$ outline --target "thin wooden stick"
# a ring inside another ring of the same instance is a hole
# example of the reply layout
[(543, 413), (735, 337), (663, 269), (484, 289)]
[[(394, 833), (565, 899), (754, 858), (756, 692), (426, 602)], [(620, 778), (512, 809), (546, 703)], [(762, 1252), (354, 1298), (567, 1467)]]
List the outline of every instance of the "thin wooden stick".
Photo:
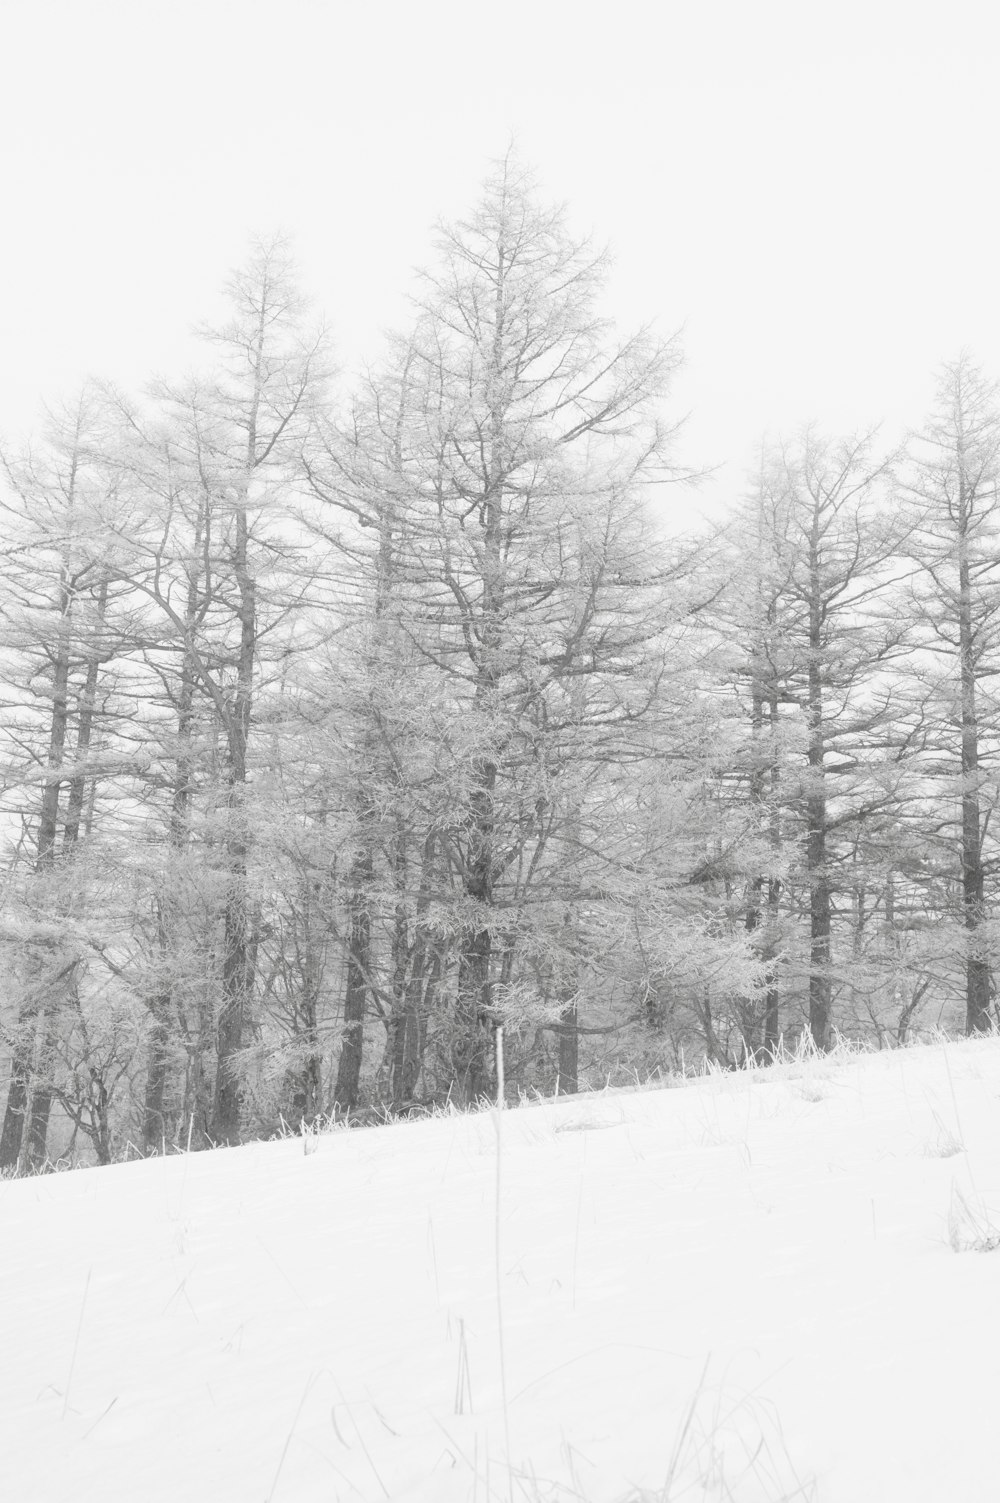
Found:
[(70, 1389), (77, 1356), (92, 1272), (92, 1267), (88, 1272), (79, 1315), (64, 1396), (64, 1402), (61, 1417), (65, 1418), (68, 1408)]
[(497, 1107), (503, 1109), (505, 1102), (505, 1085), (503, 1039), (503, 1027), (498, 1025), (495, 1034), (497, 1082)]

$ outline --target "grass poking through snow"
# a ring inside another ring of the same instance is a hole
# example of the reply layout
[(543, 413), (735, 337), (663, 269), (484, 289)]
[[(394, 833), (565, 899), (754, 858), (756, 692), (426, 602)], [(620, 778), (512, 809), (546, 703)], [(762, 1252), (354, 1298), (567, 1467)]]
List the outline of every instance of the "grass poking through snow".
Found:
[(210, 1498), (216, 1503), (820, 1503), (976, 1503), (995, 1494), (995, 1353), (1000, 1347), (1000, 1258), (953, 1255), (1000, 1251), (1000, 1041), (980, 1040), (870, 1055), (791, 1056), (770, 1067), (531, 1103), (507, 1112), (450, 1113), (358, 1131), (313, 1131), (278, 1142), (0, 1184), (4, 1232), (0, 1325), (15, 1359), (0, 1366), (0, 1429), (6, 1494), (26, 1503), (163, 1503)]

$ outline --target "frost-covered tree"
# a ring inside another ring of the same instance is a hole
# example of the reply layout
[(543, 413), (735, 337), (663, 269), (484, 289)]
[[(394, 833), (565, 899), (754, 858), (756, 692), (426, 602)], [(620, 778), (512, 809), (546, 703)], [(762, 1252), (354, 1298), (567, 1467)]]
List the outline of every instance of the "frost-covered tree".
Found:
[[(39, 1162), (45, 1159), (51, 1107), (79, 1062), (76, 1050), (92, 1053), (98, 1024), (86, 1020), (87, 910), (77, 899), (88, 878), (90, 837), (122, 830), (117, 811), (136, 766), (125, 729), (131, 704), (121, 666), (129, 633), (128, 592), (117, 583), (116, 529), (124, 525), (127, 508), (108, 457), (106, 408), (95, 390), (85, 389), (73, 405), (48, 415), (40, 442), (21, 453), (3, 452), (5, 546), (0, 627), (2, 634), (3, 712), (0, 736), (8, 865), (4, 896), (4, 972), (12, 987), (11, 1016), (3, 1028), (10, 1057), (10, 1078), (0, 1140), (0, 1168)], [(107, 1152), (106, 1120), (98, 1134)]]
[(991, 923), (990, 881), (998, 866), (989, 824), (996, 804), (995, 771), (1000, 723), (996, 684), (1000, 663), (1000, 392), (966, 354), (940, 372), (934, 409), (921, 432), (914, 437), (901, 487), (913, 529), (911, 553), (916, 572), (911, 601), (919, 632), (920, 715), (928, 728), (929, 754), (925, 766), (942, 795), (928, 815), (927, 840), (941, 854), (943, 842), (958, 855), (961, 918), (966, 932), (965, 977), (966, 1030), (971, 1034), (992, 1028), (993, 971), (998, 953)]
[[(283, 243), (263, 243), (227, 284), (231, 318), (218, 329), (205, 331), (218, 357), (210, 375), (185, 385), (159, 387), (154, 411), (128, 415), (133, 451), (124, 456), (145, 520), (131, 535), (127, 575), (145, 601), (151, 625), (143, 656), (159, 682), (159, 758), (171, 790), (166, 825), (176, 867), (190, 843), (198, 758), (214, 760), (217, 776), (203, 791), (205, 834), (213, 849), (221, 893), (221, 933), (217, 1007), (213, 1007), (215, 1058), (213, 1094), (204, 1127), (213, 1142), (234, 1142), (240, 1137), (241, 1105), (238, 1058), (250, 1035), (256, 990), (257, 908), (253, 892), (252, 748), (261, 686), (286, 658), (308, 588), (307, 545), (295, 535), (287, 510), (302, 440), (328, 376), (324, 335), (311, 324)], [(147, 1137), (157, 1129), (169, 1043), (167, 992), (151, 997), (154, 1029), (146, 1107)], [(160, 948), (167, 948), (169, 896), (162, 902)]]
[[(650, 487), (674, 477), (661, 405), (679, 353), (646, 331), (620, 340), (597, 309), (608, 269), (604, 258), (570, 235), (562, 212), (541, 206), (528, 174), (508, 158), (490, 175), (473, 215), (439, 230), (437, 262), (422, 275), (413, 330), (397, 340), (357, 423), (316, 462), (314, 485), (324, 498), (380, 537), (369, 568), (392, 568), (380, 612), (405, 646), (423, 709), (409, 724), (411, 766), (403, 757), (381, 781), (383, 799), (407, 798), (411, 906), (422, 889), (436, 924), (437, 989), (447, 980), (452, 1019), (436, 1036), (442, 1068), (460, 1094), (473, 1099), (488, 1087), (496, 1022), (573, 1014), (576, 897), (597, 881), (594, 862), (578, 861), (590, 817), (612, 806), (601, 783), (617, 752), (653, 751), (653, 722), (662, 709), (669, 632), (689, 606), (680, 569), (656, 543), (641, 504)], [(432, 776), (414, 769), (432, 746)]]
[[(899, 735), (892, 711), (892, 678), (906, 647), (906, 622), (900, 617), (897, 581), (906, 570), (899, 557), (906, 527), (888, 503), (888, 460), (874, 453), (873, 435), (834, 441), (809, 428), (795, 441), (765, 450), (753, 491), (732, 531), (740, 559), (721, 614), (737, 645), (737, 682), (748, 720), (746, 786), (758, 828), (761, 866), (748, 887), (745, 918), (771, 974), (764, 1006), (762, 1046), (772, 1053), (778, 1036), (779, 971), (790, 984), (797, 966), (794, 932), (781, 915), (796, 917), (801, 899), (809, 936), (799, 965), (807, 977), (809, 1031), (817, 1048), (830, 1047), (834, 997), (852, 982), (833, 946), (839, 913), (855, 900), (861, 850), (878, 866), (881, 834), (900, 803), (900, 783), (908, 741)], [(787, 951), (783, 968), (776, 952)]]

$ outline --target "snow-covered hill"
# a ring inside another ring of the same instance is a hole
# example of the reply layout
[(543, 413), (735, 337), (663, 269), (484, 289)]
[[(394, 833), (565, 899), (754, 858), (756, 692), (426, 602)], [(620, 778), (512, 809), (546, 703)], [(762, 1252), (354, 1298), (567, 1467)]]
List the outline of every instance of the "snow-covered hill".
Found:
[(587, 1096), (481, 1116), (447, 1118), (0, 1184), (0, 1493), (12, 1503), (443, 1503), (497, 1500), (733, 1499), (745, 1503), (804, 1497), (824, 1503), (987, 1503), (1000, 1495), (1000, 1252), (957, 1251), (1000, 1228), (1000, 1042), (983, 1040), (708, 1078), (679, 1088)]

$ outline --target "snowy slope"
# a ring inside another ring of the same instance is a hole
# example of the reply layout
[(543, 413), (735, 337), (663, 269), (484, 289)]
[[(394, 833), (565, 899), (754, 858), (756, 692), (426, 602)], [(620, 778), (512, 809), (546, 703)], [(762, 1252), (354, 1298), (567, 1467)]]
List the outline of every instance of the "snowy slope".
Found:
[[(953, 1251), (948, 1238), (974, 1237), (961, 1206), (1000, 1218), (1000, 1044), (988, 1040), (710, 1078), (675, 1089), (590, 1096), (498, 1114), (448, 1118), (1, 1184), (0, 1495), (14, 1503), (319, 1503), (354, 1500), (461, 1503), (474, 1499), (620, 1500), (672, 1486), (655, 1497), (766, 1503), (792, 1496), (832, 1503), (988, 1503), (1000, 1496), (1000, 1252)], [(500, 1164), (499, 1281), (495, 1214)]]

